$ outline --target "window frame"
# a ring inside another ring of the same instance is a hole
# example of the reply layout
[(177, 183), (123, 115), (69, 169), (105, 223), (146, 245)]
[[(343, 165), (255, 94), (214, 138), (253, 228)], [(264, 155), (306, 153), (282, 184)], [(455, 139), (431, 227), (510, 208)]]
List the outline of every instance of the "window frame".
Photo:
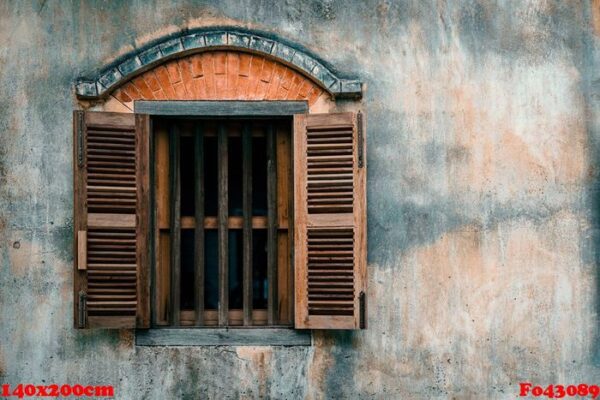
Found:
[[(160, 327), (156, 326), (147, 331), (141, 331), (137, 343), (141, 345), (154, 345), (165, 342), (165, 337), (169, 338), (166, 344), (174, 345), (207, 344), (247, 343), (248, 341), (266, 344), (270, 343), (296, 345), (310, 345), (310, 334), (306, 337), (307, 331), (299, 331), (294, 328), (292, 319), (292, 326), (288, 327), (270, 326), (263, 327), (257, 326), (213, 327), (201, 326), (186, 327), (170, 326)], [(134, 102), (134, 112), (148, 114), (151, 118), (162, 117), (193, 118), (213, 118), (217, 119), (238, 118), (275, 118), (287, 117), (292, 118), (296, 114), (305, 114), (309, 112), (308, 101), (153, 101), (141, 100)], [(215, 336), (215, 332), (221, 332), (225, 330), (231, 332), (226, 335), (219, 335)], [(293, 231), (289, 230), (289, 243), (293, 243)], [(259, 327), (262, 334), (257, 335), (245, 331), (256, 331)], [(150, 291), (154, 294), (156, 283), (152, 282)], [(154, 169), (152, 168), (151, 182), (155, 182)], [(293, 256), (290, 261), (291, 272), (293, 275)], [(152, 134), (151, 146), (154, 146), (154, 129)], [(293, 305), (294, 293), (290, 293), (290, 300)], [(154, 254), (155, 241), (153, 239), (151, 246)], [(155, 226), (154, 213), (152, 213), (152, 225)], [(190, 333), (188, 328), (194, 328), (195, 333)], [(294, 132), (290, 129), (292, 144)], [(289, 161), (293, 164), (292, 150)], [(153, 193), (152, 204), (155, 204), (155, 194)], [(293, 187), (289, 189), (293, 197)], [(276, 336), (281, 339), (272, 340)], [(154, 147), (150, 153), (154, 154)], [(289, 331), (296, 332), (291, 335)], [(221, 338), (216, 341), (215, 337)]]

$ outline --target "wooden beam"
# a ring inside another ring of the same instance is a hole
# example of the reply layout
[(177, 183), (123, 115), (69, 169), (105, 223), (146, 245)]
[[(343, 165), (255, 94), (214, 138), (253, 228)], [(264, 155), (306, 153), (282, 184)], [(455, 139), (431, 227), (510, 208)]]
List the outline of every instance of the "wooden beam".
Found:
[(277, 323), (278, 307), (277, 280), (277, 173), (276, 144), (275, 131), (273, 125), (269, 125), (267, 128), (266, 152), (267, 156), (267, 205), (268, 213), (267, 217), (268, 221), (267, 242), (267, 269), (268, 291), (268, 321), (269, 325), (273, 325)]
[(87, 230), (79, 230), (77, 234), (77, 266), (78, 270), (87, 270)]
[(253, 292), (252, 265), (252, 167), (252, 138), (250, 126), (248, 124), (243, 127), (242, 144), (242, 162), (243, 184), (243, 314), (244, 312), (243, 322), (245, 326), (252, 325)]
[(308, 258), (307, 247), (306, 210), (307, 198), (306, 145), (306, 129), (307, 119), (306, 115), (298, 115), (294, 117), (293, 128), (293, 174), (294, 182), (293, 189), (294, 207), (290, 210), (292, 214), (294, 227), (293, 228), (292, 244), (294, 279), (294, 326), (303, 326), (308, 318), (308, 307), (307, 256)]
[(307, 101), (154, 101), (140, 100), (134, 102), (134, 109), (135, 113), (143, 113), (153, 115), (191, 117), (217, 117), (219, 116), (232, 117), (289, 116), (308, 112), (308, 105)]
[(158, 253), (156, 259), (156, 277), (155, 284), (156, 288), (155, 293), (156, 299), (155, 304), (156, 308), (155, 317), (156, 315), (155, 326), (165, 325), (169, 325), (170, 307), (169, 305), (170, 301), (171, 273), (170, 268), (170, 235), (168, 230), (162, 230), (157, 233), (158, 237), (157, 244)]
[(170, 238), (169, 229), (170, 225), (169, 216), (170, 208), (169, 189), (169, 132), (164, 124), (154, 123), (152, 129), (153, 137), (154, 164), (152, 181), (154, 212), (154, 247), (155, 251), (153, 284), (151, 285), (153, 304), (152, 309), (153, 313), (152, 326), (169, 325), (170, 271)]
[(288, 179), (288, 223), (286, 227), (288, 231), (288, 274), (289, 306), (288, 306), (290, 322), (293, 324), (295, 319), (295, 272), (294, 238), (295, 224), (294, 203), (295, 199), (294, 194), (295, 187), (294, 162), (294, 135), (293, 122), (290, 127), (288, 124), (290, 130), (289, 134), (290, 144), (288, 161), (289, 165), (288, 176), (284, 179)]
[[(204, 313), (204, 283), (205, 271), (204, 232), (204, 227), (199, 224), (195, 226), (194, 247), (194, 291), (195, 325), (199, 326), (203, 325)], [(194, 141), (194, 152), (195, 156), (194, 160), (195, 166), (194, 170), (195, 194), (195, 220), (204, 221), (204, 141), (202, 125), (200, 123), (196, 126)]]
[[(232, 309), (230, 308), (228, 313), (229, 323), (228, 327), (244, 326), (243, 315), (243, 309)], [(267, 326), (267, 309), (254, 309), (251, 316), (252, 318), (252, 326)], [(204, 309), (204, 327), (218, 326), (218, 310), (212, 309)], [(192, 310), (181, 310), (181, 326), (194, 326), (194, 316), (195, 312)], [(276, 326), (290, 326), (289, 322), (288, 324), (279, 324)]]
[(219, 238), (218, 251), (219, 279), (219, 326), (228, 326), (228, 302), (229, 298), (228, 271), (228, 177), (228, 139), (226, 126), (222, 123), (218, 126), (218, 217), (219, 221), (218, 230), (218, 240)]
[(158, 229), (169, 229), (169, 209), (170, 205), (169, 190), (169, 178), (170, 174), (169, 169), (169, 132), (165, 126), (157, 124), (155, 138), (155, 172), (153, 186), (155, 190), (156, 224)]
[(150, 218), (151, 214), (150, 191), (150, 137), (151, 129), (149, 116), (137, 114), (136, 117), (136, 147), (137, 169), (136, 173), (137, 187), (137, 210), (136, 215), (137, 223), (136, 230), (137, 242), (136, 246), (137, 260), (137, 313), (136, 326), (140, 328), (150, 328), (151, 313), (150, 288), (151, 282), (150, 269), (152, 264), (150, 261), (151, 251), (150, 234)]
[(148, 133), (149, 145), (149, 160), (148, 164), (149, 172), (149, 226), (148, 241), (150, 244), (150, 255), (148, 260), (150, 293), (149, 294), (150, 322), (150, 327), (157, 326), (156, 310), (156, 297), (157, 267), (158, 269), (157, 256), (159, 255), (158, 240), (158, 235), (156, 215), (156, 167), (155, 163), (156, 159), (156, 130), (150, 119), (150, 129)]
[[(77, 110), (73, 112), (73, 143), (77, 143), (73, 147), (74, 210), (74, 218), (73, 225), (75, 236), (79, 230), (87, 230), (87, 218), (86, 197), (87, 175), (85, 165), (85, 149), (87, 144), (85, 130), (85, 112)], [(81, 304), (78, 300), (81, 292), (85, 293), (87, 289), (87, 272), (79, 269), (76, 265), (74, 269), (73, 295), (74, 297), (73, 306), (74, 328), (86, 328), (86, 315), (85, 308), (80, 309)], [(73, 241), (75, 254), (79, 251), (77, 241)], [(77, 264), (79, 257), (75, 257), (75, 264)]]
[(181, 182), (180, 165), (180, 143), (179, 130), (177, 125), (173, 124), (169, 132), (170, 168), (170, 197), (171, 201), (170, 216), (170, 262), (171, 279), (170, 296), (170, 322), (171, 326), (179, 326), (180, 322), (180, 274), (181, 270), (180, 253), (181, 228), (180, 223), (181, 194), (180, 187)]
[(88, 228), (136, 228), (136, 214), (119, 214), (97, 213), (88, 213)]
[[(229, 216), (227, 225), (229, 229), (243, 229), (244, 218), (240, 216)], [(251, 218), (252, 229), (267, 229), (267, 217), (261, 216), (255, 216)], [(192, 216), (181, 216), (181, 229), (195, 229), (196, 225), (196, 219)], [(204, 217), (204, 230), (211, 230), (218, 229), (219, 221), (218, 217)], [(287, 227), (283, 225), (282, 229), (286, 229)]]
[(112, 329), (121, 328), (130, 328), (136, 325), (136, 316), (121, 316), (113, 315), (111, 316), (88, 316), (88, 327), (101, 329), (108, 328)]
[(278, 303), (279, 308), (278, 321), (279, 324), (288, 323), (292, 321), (293, 295), (293, 274), (291, 273), (290, 250), (290, 234), (288, 229), (291, 221), (290, 216), (290, 211), (293, 207), (293, 203), (289, 201), (293, 198), (290, 194), (293, 187), (293, 182), (291, 178), (291, 128), (289, 122), (277, 125), (276, 133), (277, 149), (277, 194), (278, 204), (277, 209), (278, 231), (277, 269), (278, 271)]

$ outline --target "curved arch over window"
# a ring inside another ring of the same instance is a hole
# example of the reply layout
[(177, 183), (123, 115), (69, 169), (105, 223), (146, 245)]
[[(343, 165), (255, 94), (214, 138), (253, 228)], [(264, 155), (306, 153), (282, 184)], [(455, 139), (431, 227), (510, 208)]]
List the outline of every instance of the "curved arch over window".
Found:
[(132, 110), (134, 100), (305, 100), (311, 107), (322, 97), (330, 98), (330, 94), (317, 83), (285, 65), (257, 54), (232, 50), (220, 50), (197, 53), (168, 61), (153, 68), (137, 76), (114, 90), (112, 96)]
[[(226, 50), (232, 53), (251, 53), (255, 56), (264, 59), (263, 63), (274, 63), (296, 71), (327, 93), (335, 97), (362, 97), (362, 85), (360, 81), (341, 77), (330, 68), (326, 66), (315, 57), (302, 50), (299, 46), (290, 45), (273, 37), (268, 37), (260, 33), (230, 29), (214, 29), (181, 34), (175, 37), (169, 37), (137, 52), (132, 53), (122, 58), (116, 63), (106, 68), (94, 79), (79, 79), (76, 85), (76, 93), (79, 98), (96, 99), (105, 97), (136, 77), (151, 69), (174, 59), (179, 59), (196, 53), (219, 50)], [(176, 65), (172, 61), (169, 65)], [(174, 86), (178, 82), (172, 82)]]

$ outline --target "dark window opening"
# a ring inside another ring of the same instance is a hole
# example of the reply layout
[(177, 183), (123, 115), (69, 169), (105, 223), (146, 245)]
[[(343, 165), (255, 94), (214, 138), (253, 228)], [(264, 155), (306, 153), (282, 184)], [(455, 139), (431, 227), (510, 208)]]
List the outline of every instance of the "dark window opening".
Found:
[[(288, 218), (293, 189), (291, 171), (291, 120), (216, 120), (156, 119), (154, 125), (154, 164), (155, 234), (159, 239), (155, 252), (153, 326), (224, 326), (291, 325), (293, 320), (291, 276), (291, 228)], [(179, 300), (179, 307), (171, 303), (172, 295)], [(171, 157), (180, 158), (176, 163)], [(172, 254), (173, 248), (180, 254)]]
[(180, 303), (182, 309), (193, 309), (194, 305), (194, 291), (195, 293), (194, 283), (194, 230), (184, 229), (181, 235), (181, 290)]
[(253, 233), (253, 264), (255, 267), (253, 270), (253, 307), (256, 309), (263, 309), (267, 307), (268, 286), (266, 265), (267, 261), (267, 233), (263, 230), (255, 230)]
[(218, 212), (218, 176), (217, 141), (215, 136), (214, 136), (204, 138), (204, 166), (205, 188), (205, 216), (217, 216)]
[[(243, 216), (242, 202), (242, 181), (243, 177), (242, 170), (242, 142), (241, 137), (230, 137), (228, 143), (228, 185), (229, 215), (232, 216)], [(266, 157), (261, 160), (257, 162), (266, 164)], [(253, 171), (253, 177), (256, 176), (254, 169)]]
[(252, 167), (253, 171), (253, 188), (252, 195), (253, 215), (262, 216), (267, 216), (267, 164), (261, 160), (266, 160), (266, 142), (264, 138), (260, 137), (253, 138), (253, 144), (252, 148), (253, 152), (253, 163)]
[(194, 195), (194, 170), (192, 166), (194, 165), (194, 142), (193, 137), (181, 137), (180, 165), (181, 175), (181, 216), (192, 216), (195, 214)]

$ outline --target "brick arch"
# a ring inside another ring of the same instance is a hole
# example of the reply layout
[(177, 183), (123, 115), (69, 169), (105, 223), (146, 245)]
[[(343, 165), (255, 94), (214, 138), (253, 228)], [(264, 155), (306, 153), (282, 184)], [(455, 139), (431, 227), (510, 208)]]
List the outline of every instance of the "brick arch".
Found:
[(324, 62), (304, 49), (300, 46), (278, 38), (274, 34), (233, 27), (211, 27), (183, 31), (165, 38), (160, 39), (126, 55), (105, 68), (95, 78), (79, 78), (75, 86), (75, 93), (79, 99), (97, 100), (106, 98), (122, 85), (150, 69), (174, 59), (194, 53), (219, 50), (241, 51), (256, 54), (266, 59), (275, 60), (291, 68), (316, 83), (334, 98), (346, 97), (361, 98), (363, 91), (363, 84), (358, 80), (341, 76)]
[(215, 50), (189, 55), (160, 64), (136, 77), (116, 89), (112, 94), (115, 99), (133, 110), (133, 100), (306, 100), (311, 107), (321, 98), (327, 98), (331, 95), (315, 82), (288, 66), (259, 54), (233, 50)]

